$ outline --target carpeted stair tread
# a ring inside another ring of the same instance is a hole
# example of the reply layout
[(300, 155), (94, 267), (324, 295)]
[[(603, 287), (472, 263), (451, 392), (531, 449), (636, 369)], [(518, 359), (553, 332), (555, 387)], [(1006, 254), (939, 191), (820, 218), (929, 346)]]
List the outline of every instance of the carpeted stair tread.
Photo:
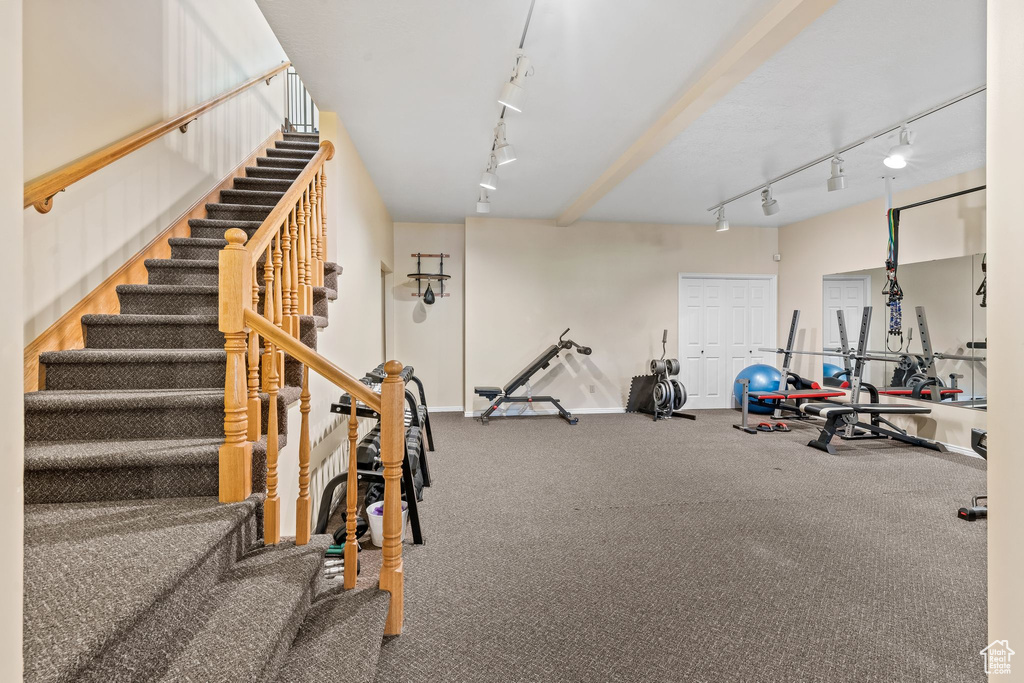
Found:
[(207, 260), (218, 261), (219, 253), (229, 243), (221, 237), (214, 238), (210, 237), (189, 237), (187, 238), (169, 238), (168, 243), (171, 249), (171, 258), (189, 260)]
[[(165, 650), (174, 650), (177, 630), (203, 612), (207, 585), (212, 588), (218, 575), (207, 575), (234, 560), (233, 555), (252, 541), (259, 498), (225, 506), (214, 497), (25, 506), (24, 656), (26, 681), (52, 681), (103, 680), (102, 670), (115, 668), (119, 680), (139, 679), (131, 674), (138, 667), (146, 667)], [(135, 652), (131, 658), (120, 658), (118, 645), (136, 645), (141, 637), (153, 653)]]
[(316, 150), (291, 149), (285, 148), (271, 148), (266, 150), (268, 158), (275, 158), (300, 159), (307, 162), (315, 156)]
[(344, 681), (372, 683), (375, 676), (391, 594), (373, 587), (344, 591), (339, 583), (335, 583), (329, 589), (320, 594), (309, 610), (289, 653), (278, 680), (282, 683), (315, 683), (337, 679), (340, 672), (344, 672)]
[(319, 142), (314, 141), (284, 140), (280, 140), (275, 142), (275, 147), (279, 149), (291, 149), (317, 152), (320, 146)]
[(220, 196), (221, 203), (252, 205), (254, 206), (267, 205), (276, 206), (277, 202), (284, 196), (285, 191), (265, 190), (237, 189), (226, 189), (221, 191)]
[(47, 442), (28, 442), (25, 448), (25, 467), (27, 471), (52, 470), (56, 469), (67, 470), (108, 467), (115, 465), (128, 468), (153, 465), (194, 464), (216, 462), (219, 448), (224, 440), (221, 436), (202, 438), (110, 440)]
[(301, 168), (288, 168), (264, 166), (251, 166), (246, 168), (246, 177), (255, 178), (284, 179), (292, 181), (301, 174)]
[(144, 263), (149, 275), (149, 283), (156, 285), (216, 285), (218, 281), (219, 261), (210, 259), (194, 259), (172, 258), (170, 259), (146, 259)]
[(267, 217), (274, 208), (274, 204), (240, 204), (218, 202), (205, 204), (208, 218), (227, 220), (241, 220), (250, 221), (257, 220), (261, 221)]
[(292, 181), (288, 179), (262, 178), (255, 177), (236, 177), (234, 180), (234, 189), (259, 190), (266, 190), (284, 193), (290, 188)]
[(290, 132), (292, 131), (283, 133), (283, 139), (286, 140), (313, 141), (319, 141), (319, 132)]
[(218, 327), (218, 317), (216, 313), (204, 315), (121, 314), (91, 314), (81, 317), (87, 348), (180, 348), (184, 349), (203, 348), (223, 348), (224, 338)]
[(206, 390), (178, 389), (144, 390), (50, 390), (25, 393), (24, 398), (26, 412), (61, 411), (89, 409), (100, 410), (119, 410), (140, 407), (163, 407), (171, 403), (193, 405), (206, 405), (218, 398), (223, 399), (223, 390), (211, 389)]
[(150, 348), (136, 349), (96, 349), (88, 348), (45, 352), (40, 355), (40, 361), (46, 365), (57, 364), (92, 363), (176, 363), (205, 362), (226, 362), (226, 352), (222, 349), (154, 349)]
[[(190, 227), (194, 229), (198, 227), (222, 229), (226, 231), (233, 228), (248, 229), (258, 229), (262, 224), (262, 220), (255, 220), (247, 221), (216, 219), (205, 218), (201, 219), (190, 219), (188, 222)], [(223, 237), (223, 231), (220, 236)]]
[[(209, 616), (196, 628), (194, 636), (157, 680), (168, 682), (187, 681), (218, 683), (261, 681), (275, 677), (310, 604), (323, 562), (325, 551), (332, 539), (326, 535), (313, 536), (308, 544), (297, 547), (290, 539), (275, 547), (264, 547), (253, 552), (236, 564), (220, 581), (211, 595)], [(349, 672), (338, 669), (332, 679), (342, 674), (347, 681)]]
[(299, 158), (299, 159), (290, 158), (272, 157), (260, 157), (256, 159), (257, 167), (266, 167), (290, 169), (300, 171), (306, 166), (307, 160)]

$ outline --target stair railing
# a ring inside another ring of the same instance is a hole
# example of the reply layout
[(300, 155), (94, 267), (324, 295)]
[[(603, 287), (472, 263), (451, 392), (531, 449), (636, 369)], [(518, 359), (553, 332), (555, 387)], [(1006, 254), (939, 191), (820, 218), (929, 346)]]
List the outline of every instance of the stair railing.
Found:
[[(311, 530), (310, 465), (310, 368), (381, 415), (381, 456), (385, 479), (382, 560), (379, 588), (392, 593), (385, 633), (396, 636), (402, 629), (403, 587), (401, 482), (404, 447), (404, 385), (399, 361), (389, 361), (379, 394), (299, 341), (301, 316), (313, 315), (313, 287), (323, 285), (326, 255), (325, 162), (333, 157), (334, 146), (326, 140), (250, 239), (238, 228), (226, 231), (227, 246), (219, 253), (219, 330), (224, 333), (227, 356), (225, 383), (225, 440), (219, 450), (219, 498), (224, 503), (245, 500), (252, 492), (252, 446), (261, 439), (263, 407), (266, 400), (266, 496), (264, 506), (264, 542), (276, 545), (281, 537), (278, 480), (279, 435), (278, 430), (278, 401), (283, 382), (285, 354), (302, 364), (301, 423), (299, 442), (299, 495), (296, 502), (296, 545), (308, 544)], [(345, 587), (354, 587), (358, 559), (355, 541), (345, 545)], [(356, 467), (350, 466), (348, 476), (349, 503), (355, 502)], [(356, 415), (353, 410), (349, 423), (351, 457), (356, 451), (354, 440)], [(348, 526), (355, 524), (354, 510), (350, 510)]]

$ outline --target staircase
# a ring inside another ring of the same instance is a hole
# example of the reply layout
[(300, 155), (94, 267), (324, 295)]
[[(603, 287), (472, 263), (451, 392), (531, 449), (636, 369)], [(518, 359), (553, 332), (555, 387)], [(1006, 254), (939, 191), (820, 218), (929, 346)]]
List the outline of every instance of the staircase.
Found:
[[(170, 239), (171, 259), (146, 260), (149, 283), (118, 286), (120, 314), (83, 316), (84, 349), (43, 353), (45, 388), (25, 395), (25, 681), (274, 681), (373, 680), (390, 598), (368, 576), (349, 592), (321, 572), (328, 536), (314, 536), (308, 545), (262, 546), (263, 496), (225, 505), (218, 502), (218, 448), (224, 441), (226, 352), (218, 323), (218, 258), (227, 228), (241, 228), (251, 237), (318, 149), (317, 135), (287, 133), (215, 202), (206, 205), (207, 218), (190, 220), (191, 237)], [(300, 316), (300, 341), (315, 349), (318, 330), (327, 325), (328, 303), (335, 298), (340, 267), (326, 263), (323, 287), (313, 288), (313, 315)], [(299, 398), (303, 368), (289, 357), (276, 415), (282, 445), (287, 435), (287, 406)], [(267, 400), (263, 400), (261, 440), (253, 446), (253, 491), (266, 491)]]

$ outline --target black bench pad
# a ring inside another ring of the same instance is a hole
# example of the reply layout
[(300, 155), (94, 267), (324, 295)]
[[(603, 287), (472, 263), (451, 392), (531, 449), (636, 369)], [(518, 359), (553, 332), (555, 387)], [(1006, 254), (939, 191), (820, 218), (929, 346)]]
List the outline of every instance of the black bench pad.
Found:
[(883, 404), (879, 403), (861, 404), (806, 403), (800, 409), (806, 414), (828, 418), (834, 415), (844, 415), (857, 413), (906, 415), (921, 414), (930, 414), (930, 408), (903, 404)]

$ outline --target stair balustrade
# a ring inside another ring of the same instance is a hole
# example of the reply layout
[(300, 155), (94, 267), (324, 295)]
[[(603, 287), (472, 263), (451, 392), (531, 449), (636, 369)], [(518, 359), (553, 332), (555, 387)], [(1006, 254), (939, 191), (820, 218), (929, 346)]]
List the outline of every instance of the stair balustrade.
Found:
[[(285, 355), (302, 364), (302, 390), (300, 398), (299, 495), (296, 504), (295, 544), (301, 545), (309, 542), (311, 526), (310, 471), (310, 369), (381, 415), (381, 456), (385, 479), (382, 562), (379, 587), (392, 594), (385, 633), (392, 635), (402, 632), (403, 582), (401, 486), (404, 431), (404, 382), (401, 378), (402, 363), (389, 360), (379, 394), (299, 341), (300, 317), (313, 315), (314, 287), (323, 287), (326, 256), (326, 162), (333, 157), (334, 146), (326, 140), (251, 238), (237, 227), (224, 233), (228, 244), (219, 254), (219, 330), (224, 333), (226, 355), (224, 441), (219, 450), (219, 497), (222, 503), (242, 501), (252, 494), (252, 444), (260, 440), (263, 409), (266, 402), (266, 495), (264, 505), (264, 540), (268, 545), (280, 542), (280, 528), (278, 404), (285, 373)], [(355, 462), (355, 400), (349, 423), (350, 459), (348, 474), (348, 510), (344, 586), (354, 588), (358, 558), (355, 534), (356, 467)]]

